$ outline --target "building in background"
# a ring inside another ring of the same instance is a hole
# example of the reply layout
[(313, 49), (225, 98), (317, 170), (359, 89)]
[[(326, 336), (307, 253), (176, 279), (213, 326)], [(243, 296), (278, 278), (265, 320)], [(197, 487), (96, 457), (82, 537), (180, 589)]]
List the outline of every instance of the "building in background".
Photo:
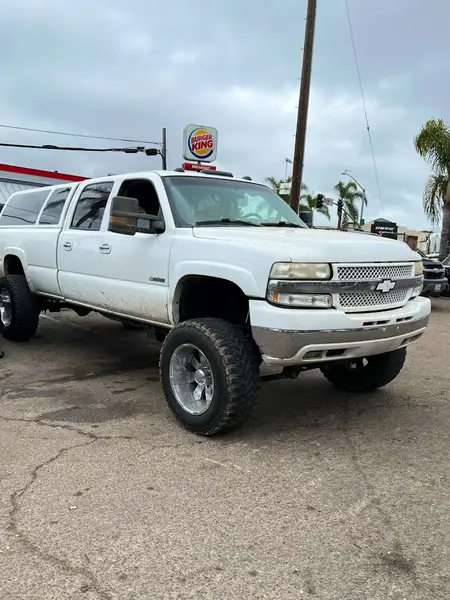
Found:
[(41, 187), (67, 183), (83, 181), (88, 178), (78, 176), (49, 171), (28, 168), (0, 163), (0, 212), (8, 199), (13, 193), (34, 187)]
[(400, 226), (393, 222), (387, 220), (382, 217), (373, 221), (366, 222), (362, 229), (368, 232), (403, 241), (414, 250), (420, 250), (427, 254), (436, 253), (439, 245), (439, 234), (426, 230), (419, 231)]

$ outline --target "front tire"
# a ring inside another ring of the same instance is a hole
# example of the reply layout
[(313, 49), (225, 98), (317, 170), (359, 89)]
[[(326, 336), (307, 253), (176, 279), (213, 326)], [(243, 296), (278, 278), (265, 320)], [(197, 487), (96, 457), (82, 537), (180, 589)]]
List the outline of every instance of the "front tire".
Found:
[(260, 386), (258, 358), (249, 340), (239, 328), (224, 320), (208, 318), (185, 321), (171, 330), (163, 344), (160, 357), (160, 376), (165, 396), (169, 407), (177, 419), (185, 428), (194, 433), (205, 436), (211, 436), (230, 431), (243, 423), (250, 415), (258, 402)]
[(24, 276), (20, 275), (8, 275), (0, 279), (0, 331), (6, 339), (16, 342), (24, 342), (30, 340), (35, 334), (38, 326), (40, 310), (36, 296), (30, 290)]
[(391, 352), (372, 356), (362, 359), (355, 359), (354, 361), (342, 363), (330, 363), (321, 367), (321, 372), (333, 386), (339, 390), (358, 393), (372, 391), (388, 384), (394, 380), (403, 368), (406, 356), (406, 348), (402, 348)]

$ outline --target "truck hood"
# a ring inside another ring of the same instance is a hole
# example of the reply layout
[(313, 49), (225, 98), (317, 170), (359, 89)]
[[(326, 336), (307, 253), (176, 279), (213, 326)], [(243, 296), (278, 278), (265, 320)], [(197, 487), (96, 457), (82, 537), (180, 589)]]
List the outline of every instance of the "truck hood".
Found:
[(421, 260), (420, 256), (409, 248), (406, 243), (379, 236), (362, 233), (345, 232), (337, 230), (328, 230), (273, 227), (240, 227), (225, 226), (221, 227), (197, 227), (192, 230), (195, 238), (216, 240), (254, 250), (259, 249), (263, 252), (272, 254), (276, 260), (308, 261), (321, 262), (393, 262), (414, 261)]
[(426, 268), (444, 268), (441, 262), (437, 260), (434, 260), (426, 258), (422, 258), (423, 266)]

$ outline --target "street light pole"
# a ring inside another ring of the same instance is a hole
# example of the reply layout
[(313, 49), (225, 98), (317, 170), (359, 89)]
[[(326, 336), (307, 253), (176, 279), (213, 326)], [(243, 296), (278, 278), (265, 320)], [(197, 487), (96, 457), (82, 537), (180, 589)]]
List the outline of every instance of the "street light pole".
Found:
[(293, 162), (293, 166), (292, 183), (290, 197), (290, 206), (298, 215), (298, 210), (303, 172), (304, 155), (307, 125), (309, 99), (311, 76), (315, 27), (317, 4), (317, 0), (308, 0), (307, 14), (306, 19), (302, 69), (298, 109), (296, 133)]
[(359, 224), (362, 228), (363, 222), (363, 220), (364, 208), (367, 201), (366, 191), (353, 175), (352, 175), (347, 171), (345, 171), (341, 173), (341, 175), (346, 176), (352, 179), (357, 185), (361, 190), (363, 195), (362, 200), (362, 202), (360, 214), (360, 222)]
[(288, 174), (288, 164), (292, 164), (292, 160), (287, 157), (286, 156), (284, 163), (285, 161), (285, 177), (284, 181), (285, 183), (287, 182)]

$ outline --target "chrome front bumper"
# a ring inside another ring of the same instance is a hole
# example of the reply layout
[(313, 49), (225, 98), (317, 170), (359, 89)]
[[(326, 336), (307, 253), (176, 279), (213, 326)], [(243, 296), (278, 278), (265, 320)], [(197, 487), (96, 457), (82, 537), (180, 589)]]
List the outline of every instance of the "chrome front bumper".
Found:
[[(425, 298), (416, 298), (400, 309), (375, 313), (349, 314), (334, 310), (315, 310), (281, 309), (259, 301), (252, 301), (250, 313), (253, 337), (260, 350), (264, 364), (269, 367), (279, 367), (327, 362), (367, 356), (389, 352), (405, 346), (417, 340), (425, 332), (430, 312), (430, 301)], [(272, 327), (266, 326), (272, 322)]]

